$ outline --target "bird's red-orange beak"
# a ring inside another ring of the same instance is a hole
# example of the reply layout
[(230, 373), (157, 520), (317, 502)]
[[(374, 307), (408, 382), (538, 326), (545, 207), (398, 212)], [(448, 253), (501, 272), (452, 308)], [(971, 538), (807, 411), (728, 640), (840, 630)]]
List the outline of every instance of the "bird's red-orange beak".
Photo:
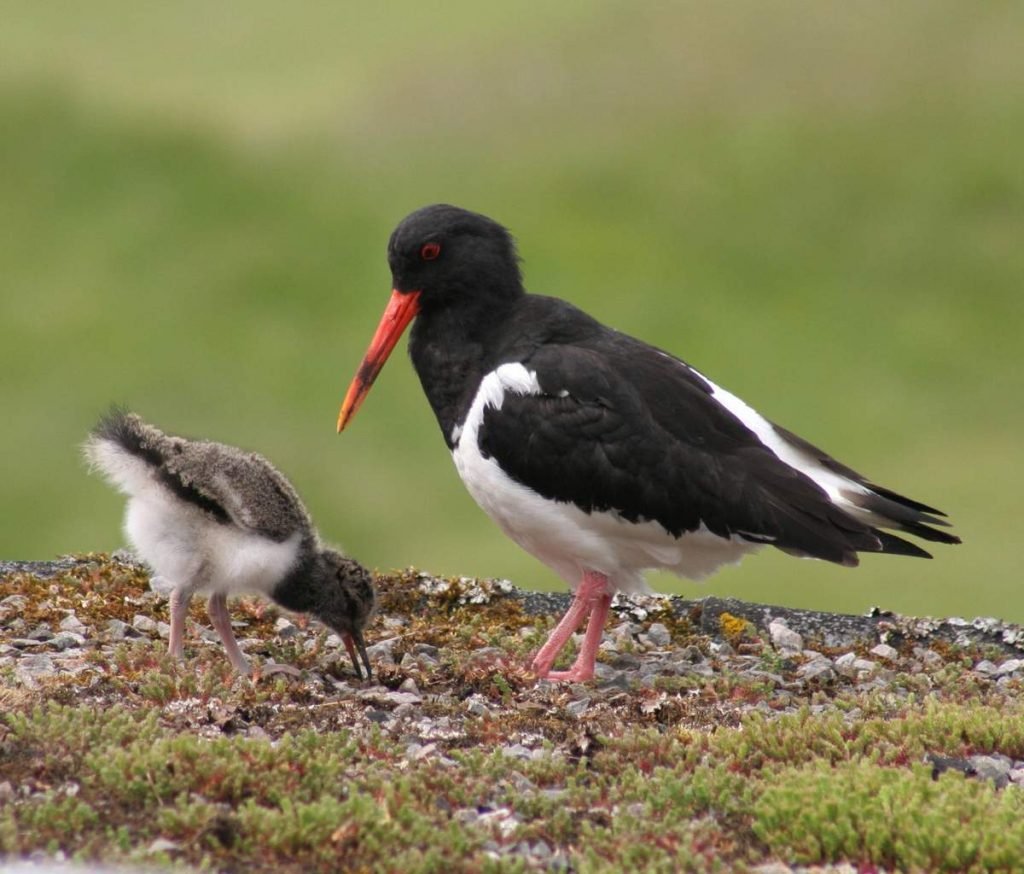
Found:
[(420, 291), (404, 292), (394, 289), (367, 351), (349, 387), (341, 407), (337, 423), (337, 432), (341, 432), (356, 413), (405, 329), (419, 311)]

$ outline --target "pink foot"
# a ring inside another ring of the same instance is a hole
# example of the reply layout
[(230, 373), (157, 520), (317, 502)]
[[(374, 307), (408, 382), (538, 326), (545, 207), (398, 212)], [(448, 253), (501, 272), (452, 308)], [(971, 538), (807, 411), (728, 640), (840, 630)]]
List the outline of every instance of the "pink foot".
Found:
[(594, 668), (580, 667), (575, 666), (565, 671), (549, 671), (544, 678), (551, 681), (563, 681), (573, 683), (585, 682), (594, 678)]

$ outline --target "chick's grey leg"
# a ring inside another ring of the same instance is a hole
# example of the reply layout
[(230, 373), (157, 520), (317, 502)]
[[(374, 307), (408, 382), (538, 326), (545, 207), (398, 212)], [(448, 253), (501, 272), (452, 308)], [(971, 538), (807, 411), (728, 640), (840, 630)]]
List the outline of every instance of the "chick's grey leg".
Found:
[(227, 596), (222, 593), (216, 593), (210, 596), (208, 604), (208, 613), (215, 628), (220, 636), (231, 664), (241, 675), (248, 675), (251, 670), (248, 662), (238, 646), (231, 627), (231, 621), (227, 609)]
[(176, 588), (171, 591), (169, 600), (170, 622), (170, 629), (168, 651), (173, 658), (181, 661), (184, 657), (184, 637), (185, 623), (191, 599), (191, 593)]

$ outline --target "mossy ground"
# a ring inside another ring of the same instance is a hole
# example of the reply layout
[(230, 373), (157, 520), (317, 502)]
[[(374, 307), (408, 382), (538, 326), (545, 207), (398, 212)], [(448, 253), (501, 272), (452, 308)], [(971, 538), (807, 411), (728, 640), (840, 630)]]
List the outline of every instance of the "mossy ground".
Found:
[[(88, 859), (241, 871), (741, 870), (774, 860), (797, 866), (851, 863), (861, 870), (1014, 871), (1024, 868), (1024, 792), (948, 771), (935, 778), (925, 756), (999, 753), (1024, 759), (1024, 716), (1018, 681), (990, 683), (970, 669), (980, 654), (945, 647), (929, 660), (902, 659), (881, 684), (840, 676), (822, 684), (795, 681), (803, 656), (783, 657), (745, 628), (746, 668), (677, 621), (670, 649), (694, 649), (712, 669), (705, 675), (676, 674), (568, 687), (535, 682), (524, 667), (552, 620), (524, 615), (517, 600), (496, 596), (483, 604), (466, 603), (467, 583), (453, 580), (426, 592), (416, 572), (380, 576), (381, 608), (368, 642), (392, 639), (390, 660), (379, 660), (373, 683), (353, 681), (323, 633), (312, 630), (287, 640), (274, 633), (278, 611), (252, 599), (233, 605), (244, 634), (267, 642), (260, 652), (307, 669), (303, 678), (235, 679), (219, 646), (201, 646), (193, 633), (184, 665), (169, 662), (160, 639), (109, 642), (101, 631), (112, 617), (130, 622), (138, 613), (165, 621), (167, 606), (147, 594), (145, 573), (99, 557), (52, 581), (18, 574), (0, 580), (0, 599), (22, 593), (26, 625), (57, 624), (72, 612), (88, 628), (83, 668), (21, 683), (12, 662), (0, 670), (0, 781), (10, 785), (0, 799), (0, 855), (16, 857), (39, 851)], [(199, 606), (191, 617), (201, 626), (207, 621)], [(14, 637), (5, 620), (0, 645)]]

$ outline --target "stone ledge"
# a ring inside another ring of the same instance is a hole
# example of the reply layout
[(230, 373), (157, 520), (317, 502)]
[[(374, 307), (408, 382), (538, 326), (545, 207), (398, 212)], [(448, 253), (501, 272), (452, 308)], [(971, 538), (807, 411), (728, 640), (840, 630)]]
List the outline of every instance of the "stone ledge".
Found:
[[(654, 595), (637, 597), (618, 596), (613, 604), (613, 612), (627, 617), (644, 618), (643, 612), (668, 608), (675, 617), (689, 620), (700, 631), (712, 637), (722, 637), (723, 620), (733, 617), (750, 623), (759, 633), (768, 634), (771, 622), (779, 620), (806, 639), (827, 647), (842, 648), (862, 643), (885, 643), (896, 646), (908, 641), (926, 644), (942, 642), (961, 647), (994, 647), (1007, 654), (1024, 655), (1024, 627), (995, 618), (981, 617), (968, 620), (960, 617), (936, 618), (908, 617), (878, 608), (865, 615), (845, 614), (769, 605), (711, 596), (690, 600), (679, 596)], [(527, 614), (559, 616), (568, 608), (571, 597), (567, 592), (538, 592), (523, 590), (508, 581), (478, 581), (480, 603), (505, 598), (519, 601)], [(0, 578), (23, 572), (46, 580), (97, 560), (88, 556), (64, 556), (52, 561), (0, 561)], [(426, 572), (406, 571), (418, 578), (425, 596), (447, 582)], [(110, 558), (128, 566), (139, 567), (128, 552), (120, 551)], [(474, 582), (464, 577), (463, 584)]]

